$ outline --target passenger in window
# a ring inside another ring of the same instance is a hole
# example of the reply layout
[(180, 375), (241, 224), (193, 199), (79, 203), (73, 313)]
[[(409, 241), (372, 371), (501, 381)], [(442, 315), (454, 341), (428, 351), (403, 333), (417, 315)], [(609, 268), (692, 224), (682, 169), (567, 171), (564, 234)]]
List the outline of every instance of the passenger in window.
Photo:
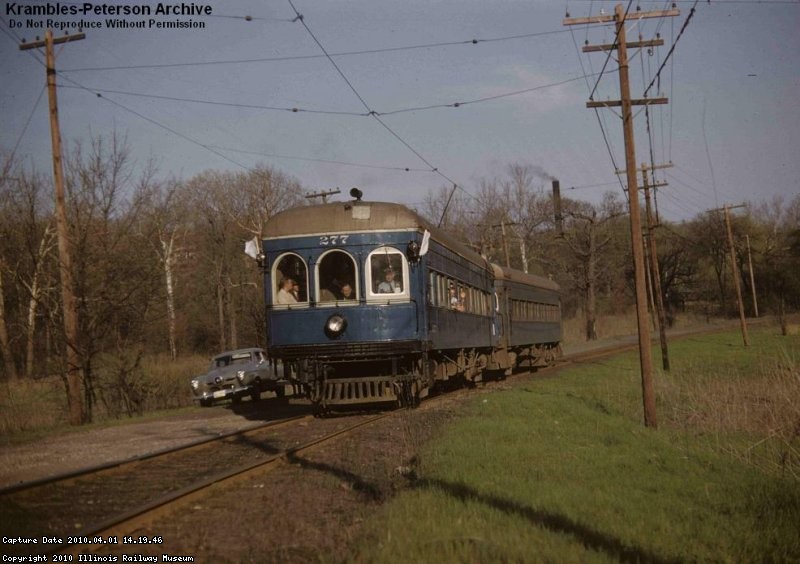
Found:
[(384, 273), (385, 277), (384, 281), (378, 285), (378, 293), (402, 293), (402, 286), (399, 282), (395, 280), (395, 271), (391, 267), (386, 269)]
[(449, 300), (450, 308), (454, 309), (458, 309), (458, 297), (456, 289), (454, 286), (449, 286)]
[(297, 303), (298, 299), (295, 293), (296, 282), (291, 278), (286, 277), (280, 282), (280, 288), (277, 294), (276, 301), (277, 304), (285, 305)]
[(320, 295), (319, 302), (327, 302), (336, 301), (336, 295), (333, 290), (326, 288), (322, 288), (320, 291)]
[(341, 288), (341, 300), (354, 300), (355, 296), (352, 285), (346, 282)]
[(467, 298), (466, 289), (460, 287), (459, 297), (458, 297), (456, 309), (462, 312), (466, 310)]

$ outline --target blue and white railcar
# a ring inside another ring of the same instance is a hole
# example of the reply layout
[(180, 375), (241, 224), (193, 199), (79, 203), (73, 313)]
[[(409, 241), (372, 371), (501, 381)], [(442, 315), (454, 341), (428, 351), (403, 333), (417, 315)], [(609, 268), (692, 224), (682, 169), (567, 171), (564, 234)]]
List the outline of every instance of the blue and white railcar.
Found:
[[(281, 359), (320, 409), (338, 405), (390, 401), (413, 404), (439, 380), (479, 380), (485, 370), (509, 370), (523, 358), (536, 365), (551, 359), (560, 342), (560, 316), (557, 286), (551, 281), (496, 267), (401, 204), (357, 201), (293, 208), (270, 218), (263, 243), (267, 313), (267, 335), (270, 358)], [(505, 309), (524, 302), (517, 316)], [(549, 307), (547, 320), (535, 317)]]

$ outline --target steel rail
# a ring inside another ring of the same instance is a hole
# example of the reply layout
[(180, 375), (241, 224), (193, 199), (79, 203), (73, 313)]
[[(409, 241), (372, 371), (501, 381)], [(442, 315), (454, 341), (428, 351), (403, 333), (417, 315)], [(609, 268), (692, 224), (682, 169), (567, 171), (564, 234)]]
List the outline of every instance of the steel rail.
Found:
[(198, 440), (124, 459), (87, 467), (55, 475), (18, 483), (0, 488), (0, 496), (7, 495), (56, 483), (68, 481), (79, 477), (102, 473), (109, 470), (119, 469), (148, 460), (182, 452), (237, 436), (242, 436), (268, 428), (275, 427), (302, 419), (311, 419), (312, 415), (300, 415), (268, 422), (255, 426), (235, 431), (226, 432), (212, 437), (203, 438)]
[[(213, 488), (228, 485), (236, 481), (246, 479), (296, 455), (344, 435), (351, 433), (357, 429), (394, 415), (402, 410), (395, 410), (374, 416), (304, 444), (267, 457), (258, 461), (249, 463), (221, 473), (165, 495), (101, 522), (85, 528), (75, 536), (89, 538), (119, 536), (145, 526), (161, 515), (172, 511), (176, 506), (187, 503), (207, 494)], [(76, 554), (99, 547), (107, 547), (119, 545), (94, 544), (68, 545), (67, 543), (49, 546), (47, 550), (41, 553), (50, 556), (57, 554)]]

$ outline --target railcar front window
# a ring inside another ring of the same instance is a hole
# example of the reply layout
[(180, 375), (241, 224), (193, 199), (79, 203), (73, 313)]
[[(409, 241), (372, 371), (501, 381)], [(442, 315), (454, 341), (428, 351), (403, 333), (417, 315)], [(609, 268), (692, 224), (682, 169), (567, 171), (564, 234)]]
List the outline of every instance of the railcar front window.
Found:
[(285, 254), (277, 260), (273, 272), (273, 279), (275, 286), (273, 290), (273, 303), (277, 305), (289, 305), (308, 302), (308, 282), (307, 269), (305, 263), (297, 254)]
[(317, 265), (318, 301), (322, 303), (353, 300), (357, 300), (357, 281), (355, 260), (345, 251), (333, 250), (326, 253), (321, 257)]
[(405, 258), (401, 252), (391, 247), (384, 247), (372, 252), (368, 259), (370, 287), (370, 292), (378, 298), (387, 294), (407, 294), (407, 287), (408, 279)]

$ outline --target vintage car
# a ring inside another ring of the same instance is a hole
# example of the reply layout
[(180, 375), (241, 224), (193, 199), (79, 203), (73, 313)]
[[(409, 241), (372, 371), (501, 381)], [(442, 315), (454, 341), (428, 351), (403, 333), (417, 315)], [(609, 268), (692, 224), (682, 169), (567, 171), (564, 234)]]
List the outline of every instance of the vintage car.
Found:
[(214, 357), (208, 370), (205, 374), (192, 378), (191, 386), (194, 397), (204, 408), (210, 406), (217, 400), (229, 399), (236, 403), (244, 396), (250, 396), (254, 402), (259, 400), (263, 391), (274, 391), (278, 397), (283, 397), (286, 383), (281, 376), (283, 372), (281, 364), (270, 362), (264, 350), (257, 348), (248, 348), (224, 352)]

